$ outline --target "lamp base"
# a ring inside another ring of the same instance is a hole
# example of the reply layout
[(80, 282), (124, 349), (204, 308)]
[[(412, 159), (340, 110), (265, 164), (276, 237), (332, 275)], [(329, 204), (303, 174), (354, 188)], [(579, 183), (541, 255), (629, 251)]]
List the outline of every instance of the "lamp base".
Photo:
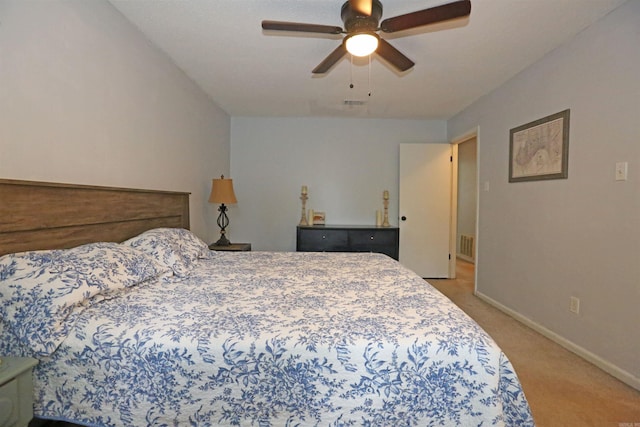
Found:
[(226, 237), (224, 234), (221, 234), (221, 236), (219, 240), (214, 243), (215, 246), (229, 246), (231, 243)]
[(229, 223), (228, 217), (226, 213), (227, 208), (223, 202), (218, 209), (220, 213), (217, 220), (217, 223), (220, 228), (220, 239), (214, 244), (217, 246), (228, 246), (232, 243), (227, 239), (225, 234), (225, 230)]

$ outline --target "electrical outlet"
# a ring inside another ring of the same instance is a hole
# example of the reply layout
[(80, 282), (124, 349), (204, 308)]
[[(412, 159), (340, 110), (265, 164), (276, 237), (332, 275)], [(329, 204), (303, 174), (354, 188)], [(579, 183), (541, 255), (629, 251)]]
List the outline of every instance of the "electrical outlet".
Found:
[(575, 314), (579, 314), (580, 308), (580, 299), (576, 297), (572, 296), (570, 299), (570, 306), (569, 308), (571, 312)]

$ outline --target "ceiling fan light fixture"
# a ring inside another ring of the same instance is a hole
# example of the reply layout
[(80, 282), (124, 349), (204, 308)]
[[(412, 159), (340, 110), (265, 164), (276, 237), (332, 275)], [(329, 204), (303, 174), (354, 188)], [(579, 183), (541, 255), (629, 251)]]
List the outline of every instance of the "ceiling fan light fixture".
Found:
[(349, 53), (355, 56), (362, 57), (372, 54), (378, 48), (378, 36), (374, 33), (370, 33), (360, 33), (348, 36), (345, 41), (346, 48)]

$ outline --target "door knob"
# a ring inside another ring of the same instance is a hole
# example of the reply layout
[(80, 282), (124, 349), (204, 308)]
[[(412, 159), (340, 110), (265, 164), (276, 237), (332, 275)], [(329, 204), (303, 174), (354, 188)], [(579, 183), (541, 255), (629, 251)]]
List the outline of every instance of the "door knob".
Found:
[(407, 217), (406, 216), (402, 216), (401, 219), (402, 221), (406, 221)]

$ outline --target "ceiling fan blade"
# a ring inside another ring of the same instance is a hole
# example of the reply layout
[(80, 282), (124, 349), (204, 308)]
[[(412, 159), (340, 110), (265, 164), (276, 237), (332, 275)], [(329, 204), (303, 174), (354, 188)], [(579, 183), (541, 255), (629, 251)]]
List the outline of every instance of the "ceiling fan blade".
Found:
[(342, 58), (347, 52), (344, 42), (329, 54), (312, 72), (314, 74), (322, 74), (326, 72)]
[(381, 31), (389, 33), (409, 29), (461, 17), (468, 16), (471, 11), (471, 0), (462, 0), (451, 3), (419, 11), (414, 12), (383, 20), (380, 25)]
[(326, 34), (341, 34), (343, 31), (341, 27), (325, 25), (312, 24), (289, 22), (264, 20), (262, 23), (262, 28), (266, 30), (301, 32), (319, 33)]
[(405, 71), (413, 67), (415, 63), (386, 41), (386, 40), (380, 38), (378, 47), (376, 53), (400, 71)]
[(349, 0), (349, 4), (351, 9), (358, 13), (358, 14), (366, 16), (370, 16), (372, 12), (372, 0)]

